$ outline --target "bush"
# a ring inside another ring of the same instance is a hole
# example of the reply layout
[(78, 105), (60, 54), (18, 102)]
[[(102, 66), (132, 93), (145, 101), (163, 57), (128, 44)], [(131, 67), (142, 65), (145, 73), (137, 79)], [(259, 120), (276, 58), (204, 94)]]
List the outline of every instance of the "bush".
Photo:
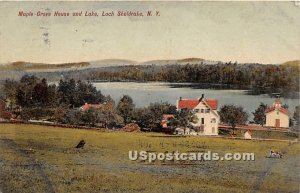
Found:
[(44, 119), (48, 120), (52, 118), (54, 114), (54, 110), (53, 109), (37, 107), (35, 108), (23, 108), (20, 114), (20, 115), (22, 119), (28, 121), (26, 120), (34, 119), (39, 120)]

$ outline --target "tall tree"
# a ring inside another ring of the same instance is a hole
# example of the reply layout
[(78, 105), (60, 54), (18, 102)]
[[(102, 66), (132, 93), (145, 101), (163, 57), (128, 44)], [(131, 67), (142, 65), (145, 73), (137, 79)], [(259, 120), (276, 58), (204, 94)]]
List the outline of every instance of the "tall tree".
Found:
[(22, 107), (30, 107), (34, 106), (35, 102), (33, 98), (34, 88), (37, 84), (39, 81), (39, 79), (38, 78), (34, 76), (24, 75), (20, 80), (17, 92), (17, 105), (21, 106)]
[(265, 124), (266, 120), (265, 112), (268, 107), (266, 104), (262, 103), (260, 103), (259, 107), (255, 110), (256, 111), (251, 113), (254, 115), (254, 119), (253, 119), (256, 124), (260, 124), (262, 126)]
[(142, 129), (145, 129), (151, 131), (160, 131), (161, 129), (161, 123), (163, 114), (175, 114), (176, 110), (176, 107), (166, 102), (162, 102), (164, 103), (151, 103), (148, 107), (141, 109), (136, 109), (134, 112), (134, 119)]
[(299, 127), (300, 125), (300, 106), (299, 105), (295, 107), (295, 112), (294, 110), (293, 118), (295, 121), (297, 126)]
[(9, 106), (10, 110), (14, 109), (16, 107), (17, 103), (17, 97), (16, 97), (17, 95), (19, 84), (17, 81), (7, 79), (7, 80), (4, 81), (3, 88), (4, 97), (10, 101)]
[(43, 106), (43, 107), (47, 105), (48, 103), (48, 87), (47, 80), (44, 78), (42, 81), (36, 84), (33, 89), (33, 95), (32, 95), (34, 106)]
[(178, 127), (183, 127), (184, 129), (184, 130), (188, 127), (193, 127), (192, 124), (192, 123), (196, 124), (199, 120), (197, 116), (192, 113), (189, 109), (183, 109), (181, 110), (176, 112), (175, 117), (171, 119), (169, 125), (170, 123), (171, 128), (173, 131)]
[(104, 101), (104, 97), (101, 93), (101, 92), (96, 89), (97, 88), (93, 86), (91, 82), (85, 82), (78, 80), (80, 81), (77, 81), (76, 87), (75, 104), (73, 105), (78, 106), (80, 106), (84, 104), (85, 103), (99, 103)]
[(80, 81), (80, 80), (76, 82), (74, 79), (70, 79), (70, 80), (63, 81), (65, 80), (60, 80), (58, 88), (58, 92), (60, 100), (60, 104), (61, 103), (65, 104), (71, 107), (79, 107), (85, 103), (98, 103), (103, 102), (105, 97), (102, 95), (100, 91), (99, 91), (89, 82)]
[(248, 115), (246, 111), (244, 111), (243, 107), (239, 107), (232, 105), (225, 105), (220, 108), (220, 112), (219, 112), (221, 120), (224, 123), (226, 123), (231, 126), (233, 134), (234, 134), (235, 128), (237, 124), (244, 124), (246, 123), (248, 119)]
[(133, 117), (133, 114), (135, 106), (131, 97), (127, 95), (123, 95), (123, 96), (120, 100), (117, 106), (117, 111), (119, 115), (123, 117), (125, 124), (127, 124), (131, 122)]
[(60, 80), (58, 87), (58, 91), (60, 102), (61, 104), (65, 104), (70, 106), (73, 107), (75, 106), (76, 84), (76, 83), (74, 79), (70, 79), (70, 80), (63, 81), (65, 80)]

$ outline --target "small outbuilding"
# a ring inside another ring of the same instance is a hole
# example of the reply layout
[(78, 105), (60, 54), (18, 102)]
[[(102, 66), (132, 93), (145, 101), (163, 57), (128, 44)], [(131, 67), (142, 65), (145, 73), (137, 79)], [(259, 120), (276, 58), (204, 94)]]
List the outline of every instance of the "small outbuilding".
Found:
[(251, 130), (247, 130), (244, 134), (244, 139), (251, 139), (252, 138), (252, 134)]

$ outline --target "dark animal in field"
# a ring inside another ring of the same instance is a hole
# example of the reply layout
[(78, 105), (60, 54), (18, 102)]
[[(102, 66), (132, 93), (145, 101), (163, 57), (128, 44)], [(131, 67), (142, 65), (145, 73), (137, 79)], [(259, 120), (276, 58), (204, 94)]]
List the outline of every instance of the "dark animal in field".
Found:
[(86, 140), (81, 140), (76, 147), (77, 148), (83, 148), (86, 142), (84, 141)]
[(269, 158), (282, 158), (283, 156), (282, 152), (278, 151), (279, 152), (275, 152), (271, 150), (269, 156), (266, 157)]
[(24, 152), (28, 154), (32, 153), (36, 153), (34, 152), (36, 151), (30, 148), (29, 149), (25, 149)]

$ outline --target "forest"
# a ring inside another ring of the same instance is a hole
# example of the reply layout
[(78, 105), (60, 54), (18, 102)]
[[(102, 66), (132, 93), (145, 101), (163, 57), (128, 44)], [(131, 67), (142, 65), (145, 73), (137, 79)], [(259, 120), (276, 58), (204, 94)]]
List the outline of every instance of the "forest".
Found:
[[(7, 79), (4, 83), (3, 94), (5, 94), (1, 97), (5, 99), (8, 111), (12, 113), (14, 119), (27, 121), (30, 120), (42, 120), (71, 125), (96, 127), (109, 128), (119, 128), (130, 123), (136, 123), (141, 126), (143, 130), (159, 130), (162, 116), (163, 115), (177, 112), (175, 106), (165, 102), (148, 104), (150, 106), (143, 108), (136, 108), (134, 102), (130, 96), (124, 95), (117, 104), (111, 97), (103, 95), (100, 90), (96, 89), (91, 82), (71, 79), (59, 81), (58, 85), (53, 84), (49, 84), (45, 78), (41, 79), (34, 76), (25, 75), (18, 81)], [(86, 110), (80, 108), (86, 104), (98, 104), (102, 108), (90, 108)], [(180, 117), (187, 118), (187, 113)]]
[[(187, 83), (194, 83), (198, 84), (198, 87), (226, 89), (240, 89), (251, 90), (251, 94), (262, 94), (279, 93), (282, 97), (299, 98), (299, 66), (285, 65), (273, 65), (251, 64), (241, 64), (228, 62), (230, 63), (220, 63), (213, 65), (201, 64), (171, 65), (165, 65), (161, 66), (157, 65), (133, 65), (112, 67), (108, 67), (99, 69), (95, 69), (86, 73), (85, 78), (92, 81), (137, 81), (141, 82), (156, 81)], [(68, 72), (67, 75), (74, 77), (77, 72)]]

